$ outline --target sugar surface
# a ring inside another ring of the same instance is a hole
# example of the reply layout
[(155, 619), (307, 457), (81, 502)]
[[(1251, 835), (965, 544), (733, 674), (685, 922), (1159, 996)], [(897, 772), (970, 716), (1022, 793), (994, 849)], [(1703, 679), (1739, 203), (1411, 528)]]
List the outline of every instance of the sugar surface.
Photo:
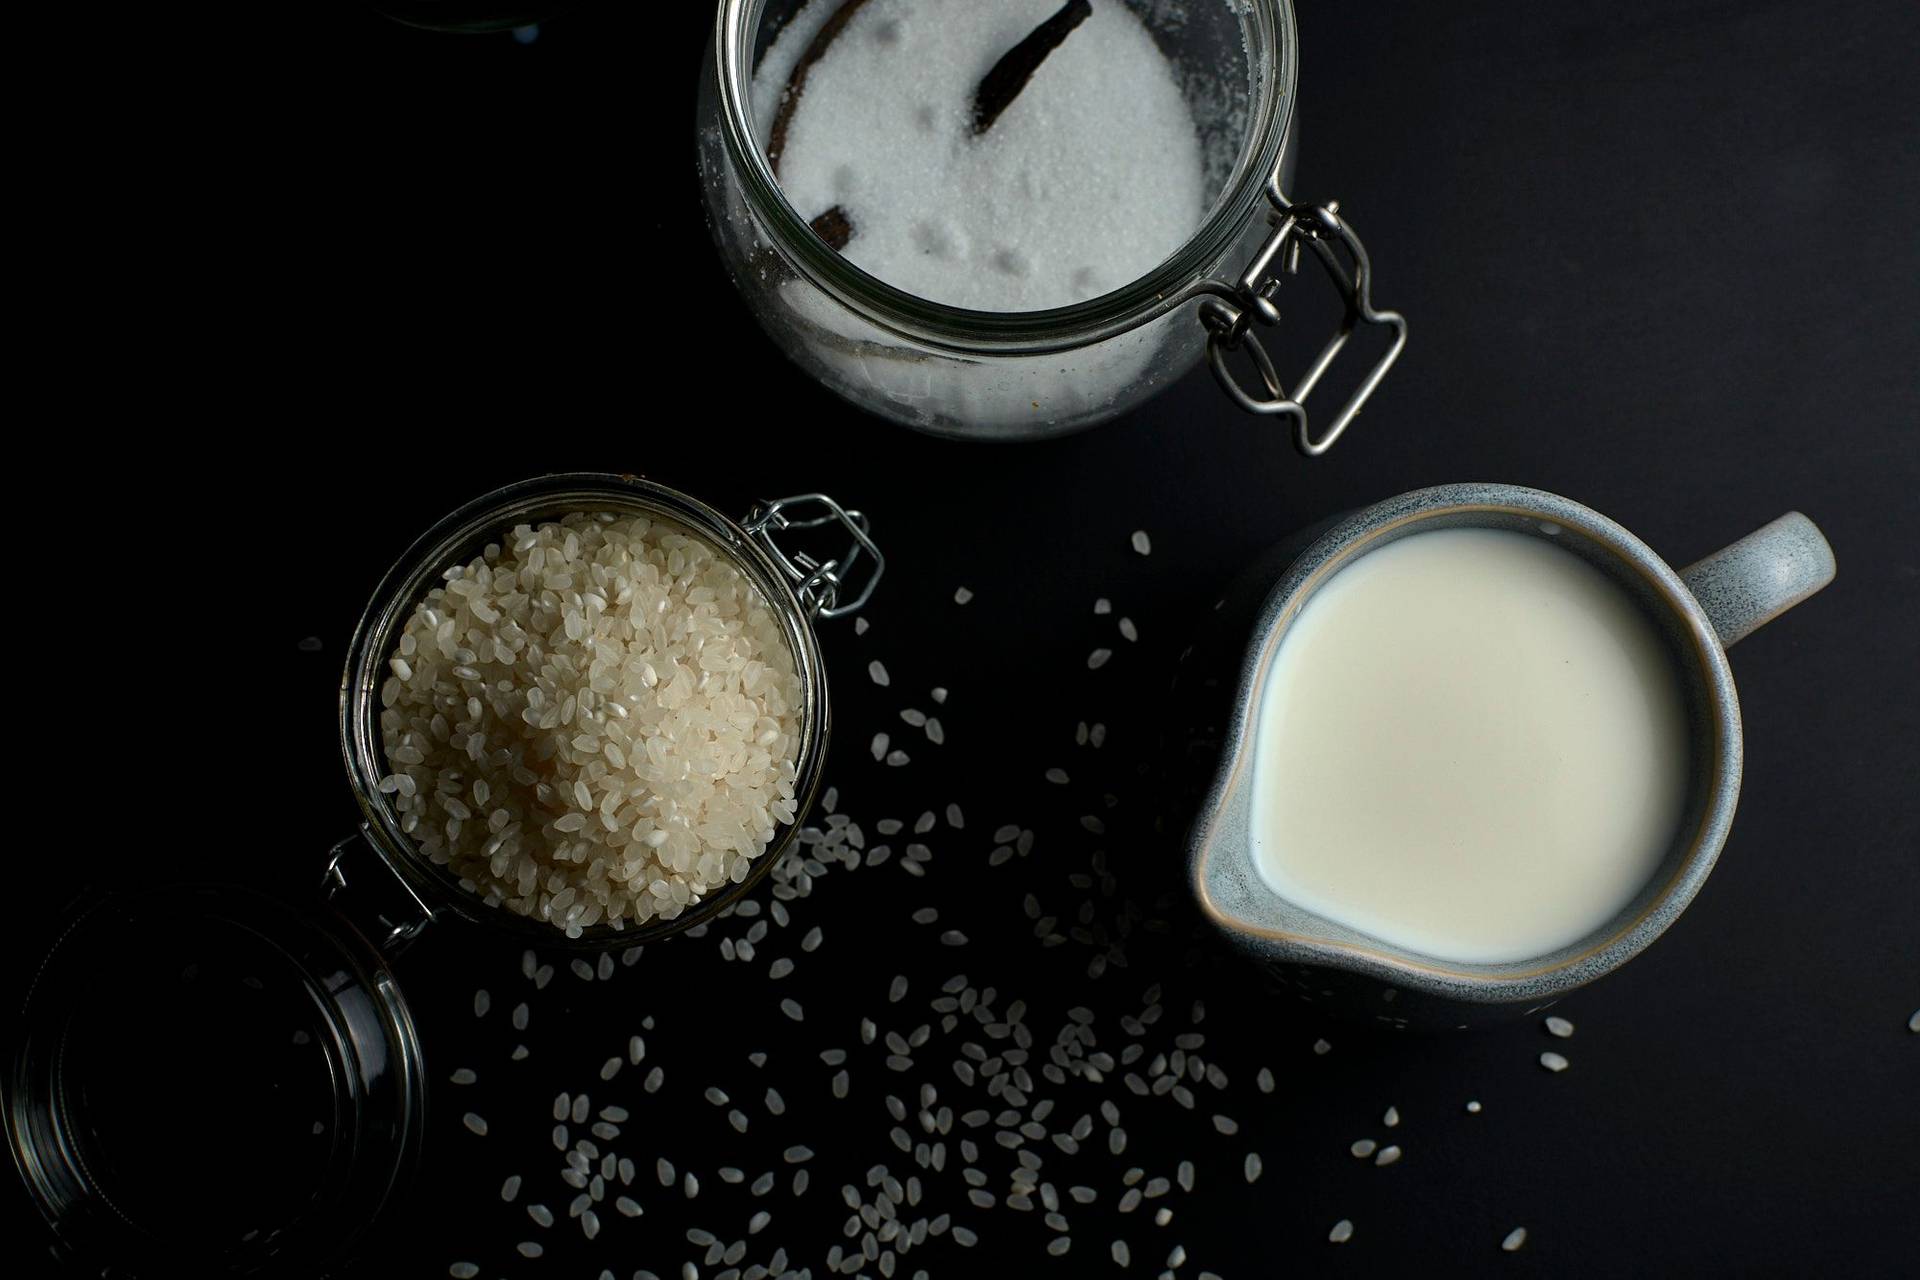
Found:
[[(948, 305), (995, 311), (1028, 311), (1084, 301), (1144, 275), (1178, 248), (1200, 221), (1205, 194), (1201, 142), (1173, 70), (1138, 19), (1115, 0), (1092, 0), (1092, 14), (1047, 59), (986, 135), (972, 136), (971, 105), (975, 89), (994, 63), (1059, 7), (1051, 0), (868, 0), (812, 67), (788, 125), (779, 174), (790, 201), (808, 218), (839, 204), (855, 226), (845, 254), (852, 262), (900, 289)], [(793, 67), (836, 3), (815, 0), (783, 30), (756, 77), (755, 97), (763, 131), (769, 127)]]

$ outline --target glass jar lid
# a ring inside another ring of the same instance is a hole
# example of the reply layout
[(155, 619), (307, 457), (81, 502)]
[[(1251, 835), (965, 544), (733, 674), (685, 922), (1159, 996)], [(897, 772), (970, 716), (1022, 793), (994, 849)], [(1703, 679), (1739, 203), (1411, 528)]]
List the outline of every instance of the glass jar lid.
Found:
[(89, 903), (68, 923), (44, 959), (26, 997), (6, 1082), (5, 1126), (16, 1163), (56, 1238), (55, 1254), (99, 1274), (312, 1275), (353, 1244), (394, 1196), (413, 1167), (424, 1127), (423, 1060), (412, 1020), (382, 956), (344, 918), (300, 911), (254, 891), (226, 886), (186, 885), (119, 894)]

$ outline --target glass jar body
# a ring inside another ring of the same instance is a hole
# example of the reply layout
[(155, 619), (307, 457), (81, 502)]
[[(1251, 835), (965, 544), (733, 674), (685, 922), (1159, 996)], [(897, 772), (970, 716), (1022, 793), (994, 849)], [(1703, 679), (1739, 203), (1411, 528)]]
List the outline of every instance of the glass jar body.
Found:
[[(463, 506), (434, 525), (401, 557), (378, 586), (354, 634), (340, 693), (340, 733), (350, 784), (361, 809), (365, 841), (401, 882), (416, 908), (416, 925), (443, 912), (519, 936), (524, 944), (602, 950), (626, 948), (671, 935), (708, 920), (759, 885), (794, 838), (819, 789), (830, 728), (825, 670), (809, 610), (763, 544), (737, 522), (684, 493), (638, 477), (586, 473), (548, 476), (507, 486)], [(380, 691), (397, 638), (417, 603), (451, 565), (466, 563), (513, 525), (560, 518), (567, 513), (604, 511), (669, 520), (704, 538), (733, 561), (769, 603), (786, 635), (801, 691), (801, 740), (795, 764), (795, 823), (783, 824), (743, 880), (722, 885), (670, 918), (614, 927), (602, 922), (571, 938), (554, 924), (490, 905), (449, 870), (423, 857), (378, 783), (388, 770), (380, 736)], [(380, 929), (392, 934), (407, 933), (403, 910), (383, 913)]]
[(724, 0), (702, 73), (698, 104), (698, 159), (711, 230), (730, 275), (757, 321), (783, 353), (819, 382), (866, 411), (918, 430), (947, 437), (1012, 440), (1044, 438), (1103, 423), (1137, 406), (1189, 371), (1206, 348), (1207, 333), (1189, 305), (1220, 278), (1236, 276), (1270, 231), (1264, 190), (1291, 177), (1294, 48), (1291, 4), (1269, 0), (1211, 6), (1133, 5), (1184, 80), (1208, 158), (1209, 212), (1191, 240), (1154, 274), (1098, 299), (1044, 313), (970, 312), (903, 295), (835, 256), (804, 224), (770, 178), (748, 92), (755, 60), (766, 49), (769, 0)]

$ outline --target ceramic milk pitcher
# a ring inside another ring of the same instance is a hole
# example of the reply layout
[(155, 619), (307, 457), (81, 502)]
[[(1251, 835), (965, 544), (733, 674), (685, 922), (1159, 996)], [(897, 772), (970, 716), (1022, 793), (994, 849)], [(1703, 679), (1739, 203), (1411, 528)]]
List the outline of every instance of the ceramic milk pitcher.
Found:
[[(1188, 723), (1189, 778), (1201, 796), (1188, 839), (1189, 884), (1200, 911), (1226, 938), (1298, 998), (1392, 1027), (1460, 1027), (1532, 1012), (1629, 961), (1674, 922), (1701, 887), (1727, 838), (1739, 789), (1742, 754), (1741, 718), (1725, 649), (1833, 580), (1831, 548), (1808, 518), (1793, 512), (1678, 572), (1631, 533), (1585, 506), (1550, 493), (1505, 485), (1457, 484), (1411, 492), (1335, 520), (1284, 543), (1242, 578), (1216, 607), (1214, 624), (1184, 657), (1175, 689)], [(1544, 954), (1498, 963), (1466, 963), (1420, 954), (1310, 910), (1273, 889), (1257, 865), (1253, 799), (1261, 781), (1254, 760), (1262, 690), (1290, 628), (1314, 594), (1355, 559), (1411, 534), (1451, 528), (1507, 530), (1549, 540), (1601, 570), (1648, 620), (1678, 679), (1687, 760), (1680, 823), (1653, 873), (1626, 906), (1584, 937)]]

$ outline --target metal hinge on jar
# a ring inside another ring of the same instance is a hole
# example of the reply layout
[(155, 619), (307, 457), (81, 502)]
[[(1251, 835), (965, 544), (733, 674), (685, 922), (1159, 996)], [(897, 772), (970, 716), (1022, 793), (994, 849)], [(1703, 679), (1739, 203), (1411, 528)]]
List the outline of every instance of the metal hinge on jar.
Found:
[[(869, 601), (884, 569), (884, 557), (870, 536), (868, 518), (860, 511), (846, 509), (825, 494), (811, 493), (757, 503), (742, 522), (742, 528), (769, 553), (793, 585), (794, 591), (811, 616), (832, 619), (855, 613)], [(780, 545), (775, 534), (826, 526), (837, 522), (851, 534), (855, 542), (841, 557), (821, 561), (803, 551), (790, 551)], [(863, 552), (872, 558), (872, 566), (853, 598), (841, 603), (850, 574)]]
[[(1237, 282), (1206, 281), (1199, 317), (1208, 330), (1208, 360), (1219, 384), (1244, 410), (1291, 419), (1296, 447), (1308, 457), (1326, 453), (1357, 416), (1399, 356), (1406, 342), (1406, 321), (1398, 312), (1375, 310), (1370, 297), (1371, 267), (1363, 244), (1339, 214), (1337, 201), (1319, 205), (1295, 205), (1286, 197), (1275, 180), (1267, 184), (1273, 229)], [(1342, 324), (1289, 396), (1252, 325), (1276, 326), (1281, 315), (1273, 299), (1283, 278), (1274, 270), (1277, 259), (1286, 275), (1296, 274), (1302, 242), (1313, 249), (1347, 305)], [(1394, 331), (1392, 343), (1319, 438), (1312, 436), (1304, 401), (1333, 363), (1357, 326), (1382, 325)], [(1258, 392), (1249, 393), (1227, 368), (1227, 355), (1245, 345), (1264, 385)], [(1344, 248), (1352, 264), (1351, 274), (1342, 263), (1336, 245)]]
[(405, 875), (377, 848), (364, 823), (358, 832), (338, 842), (331, 850), (321, 884), (328, 901), (366, 935), (382, 955), (393, 956), (435, 920), (435, 912)]

